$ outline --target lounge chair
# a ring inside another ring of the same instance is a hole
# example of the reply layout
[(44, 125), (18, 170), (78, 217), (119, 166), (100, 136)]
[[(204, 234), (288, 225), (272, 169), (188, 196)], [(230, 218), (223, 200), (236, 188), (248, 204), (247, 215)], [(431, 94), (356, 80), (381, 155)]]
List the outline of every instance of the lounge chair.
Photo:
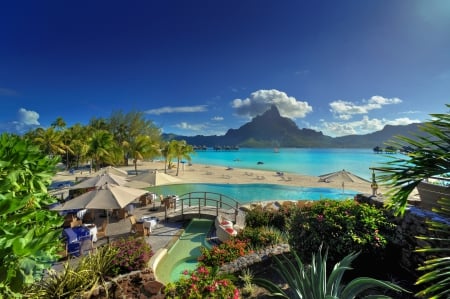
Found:
[(108, 224), (106, 220), (104, 220), (102, 224), (101, 228), (98, 229), (97, 234), (97, 239), (102, 238), (100, 237), (105, 237), (106, 235), (107, 224)]
[(139, 236), (149, 236), (150, 234), (148, 228), (144, 227), (143, 223), (136, 223), (134, 226), (135, 230), (134, 230), (136, 235)]

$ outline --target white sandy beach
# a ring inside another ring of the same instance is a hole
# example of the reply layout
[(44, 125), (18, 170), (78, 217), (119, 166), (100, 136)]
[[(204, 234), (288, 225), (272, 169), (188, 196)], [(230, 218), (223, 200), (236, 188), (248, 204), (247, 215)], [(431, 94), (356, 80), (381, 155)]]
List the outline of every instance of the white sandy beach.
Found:
[[(306, 187), (325, 187), (342, 189), (342, 181), (319, 182), (319, 177), (289, 173), (285, 173), (281, 176), (272, 171), (243, 169), (238, 168), (228, 169), (227, 167), (208, 165), (197, 164), (184, 166), (180, 164), (180, 168), (178, 176), (176, 176), (176, 169), (167, 170), (167, 174), (171, 175), (179, 179), (181, 183), (217, 183), (242, 184), (255, 183), (264, 184), (262, 183)], [(360, 181), (355, 182), (345, 182), (345, 190), (352, 190), (367, 194), (371, 194), (370, 182)], [(161, 172), (164, 172), (164, 161), (144, 162), (139, 161), (137, 168), (138, 172), (156, 169)], [(89, 176), (88, 172), (77, 172), (71, 176), (68, 171), (58, 172), (53, 181), (61, 181), (76, 180), (77, 177)], [(130, 177), (133, 176), (134, 165), (130, 165), (125, 167), (116, 167), (128, 172)]]

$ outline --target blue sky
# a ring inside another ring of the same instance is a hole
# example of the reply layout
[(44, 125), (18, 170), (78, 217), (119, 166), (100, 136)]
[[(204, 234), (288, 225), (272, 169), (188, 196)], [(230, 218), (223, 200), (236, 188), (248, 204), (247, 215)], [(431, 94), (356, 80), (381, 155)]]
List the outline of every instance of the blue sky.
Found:
[(141, 111), (166, 133), (189, 135), (223, 135), (230, 128), (237, 128), (275, 103), (282, 115), (294, 119), (300, 128), (312, 128), (330, 136), (368, 133), (382, 129), (385, 124), (406, 124), (430, 119), (429, 113), (448, 113), (445, 104), (450, 102), (450, 1), (421, 0), (313, 1), (269, 1), (265, 0), (191, 1), (19, 1), (2, 1), (0, 8), (0, 131), (21, 132), (37, 126), (47, 127), (59, 116), (70, 126), (76, 123), (87, 124), (92, 117), (108, 117), (115, 111)]

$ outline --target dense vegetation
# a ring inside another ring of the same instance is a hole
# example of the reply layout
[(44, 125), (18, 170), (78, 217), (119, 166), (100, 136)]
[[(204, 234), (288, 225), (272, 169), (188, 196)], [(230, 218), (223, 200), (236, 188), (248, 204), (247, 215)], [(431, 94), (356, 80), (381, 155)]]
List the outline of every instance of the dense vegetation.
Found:
[(166, 142), (161, 139), (161, 131), (150, 121), (145, 119), (144, 114), (140, 112), (132, 112), (125, 114), (119, 111), (114, 113), (108, 118), (93, 118), (88, 125), (75, 124), (71, 127), (66, 127), (65, 121), (59, 116), (48, 129), (38, 128), (25, 134), (24, 138), (37, 145), (46, 154), (50, 156), (60, 156), (66, 169), (79, 169), (87, 165), (95, 171), (102, 167), (109, 165), (128, 165), (129, 161), (133, 163), (137, 173), (137, 162), (141, 160), (164, 156), (167, 166), (172, 166), (172, 161), (176, 160), (179, 164), (181, 159), (189, 159), (194, 149), (183, 140)]
[(58, 229), (64, 221), (58, 215), (43, 208), (55, 201), (47, 192), (47, 188), (50, 184), (55, 171), (55, 166), (58, 161), (57, 157), (51, 157), (42, 152), (28, 140), (2, 133), (0, 137), (0, 298), (11, 298), (19, 295), (25, 286), (30, 284), (40, 277), (43, 271), (50, 266), (51, 262), (55, 260), (60, 249), (59, 237), (62, 231)]

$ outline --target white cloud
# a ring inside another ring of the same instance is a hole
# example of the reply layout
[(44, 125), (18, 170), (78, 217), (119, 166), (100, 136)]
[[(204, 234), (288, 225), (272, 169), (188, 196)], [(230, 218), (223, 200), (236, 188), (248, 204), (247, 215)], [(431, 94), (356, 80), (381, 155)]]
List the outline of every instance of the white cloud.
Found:
[(39, 115), (37, 112), (24, 109), (25, 108), (20, 108), (18, 112), (18, 118), (19, 123), (21, 123), (25, 125), (40, 125), (39, 120), (38, 122), (39, 116)]
[(207, 106), (205, 105), (198, 105), (196, 106), (190, 106), (170, 107), (168, 106), (155, 109), (146, 110), (144, 113), (154, 115), (158, 115), (168, 113), (187, 113), (202, 112), (207, 111)]
[(223, 121), (224, 119), (224, 117), (220, 116), (215, 116), (210, 120), (217, 121)]
[(314, 109), (305, 101), (298, 101), (296, 98), (289, 96), (284, 92), (274, 89), (271, 90), (260, 90), (253, 92), (247, 99), (237, 99), (233, 100), (232, 105), (238, 115), (242, 116), (246, 116), (250, 118), (261, 114), (268, 110), (272, 105), (276, 105), (281, 115), (287, 117), (295, 119), (304, 117)]
[(373, 132), (378, 131), (383, 129), (385, 125), (407, 125), (413, 123), (418, 123), (421, 121), (407, 118), (399, 118), (392, 120), (383, 119), (379, 119), (375, 118), (371, 119), (367, 116), (363, 116), (362, 120), (358, 120), (349, 122), (330, 122), (322, 121), (319, 127), (314, 127), (315, 130), (323, 131), (323, 134), (334, 137), (349, 135), (355, 135), (368, 134)]
[(34, 111), (27, 110), (24, 108), (20, 108), (17, 113), (17, 118), (19, 119), (13, 121), (4, 123), (0, 123), (0, 132), (7, 132), (11, 133), (20, 134), (24, 133), (39, 126), (40, 126), (39, 119), (39, 114)]
[(368, 101), (364, 100), (362, 104), (360, 105), (354, 103), (349, 101), (339, 100), (334, 101), (329, 104), (331, 108), (330, 111), (338, 118), (342, 120), (347, 120), (352, 119), (353, 115), (362, 114), (366, 114), (370, 111), (376, 109), (381, 109), (384, 105), (398, 104), (402, 102), (402, 100), (398, 98), (385, 98), (381, 96), (372, 96)]
[(197, 132), (200, 131), (204, 131), (206, 127), (204, 124), (190, 124), (186, 122), (182, 122), (175, 125), (175, 127), (176, 127), (183, 130), (188, 130)]

